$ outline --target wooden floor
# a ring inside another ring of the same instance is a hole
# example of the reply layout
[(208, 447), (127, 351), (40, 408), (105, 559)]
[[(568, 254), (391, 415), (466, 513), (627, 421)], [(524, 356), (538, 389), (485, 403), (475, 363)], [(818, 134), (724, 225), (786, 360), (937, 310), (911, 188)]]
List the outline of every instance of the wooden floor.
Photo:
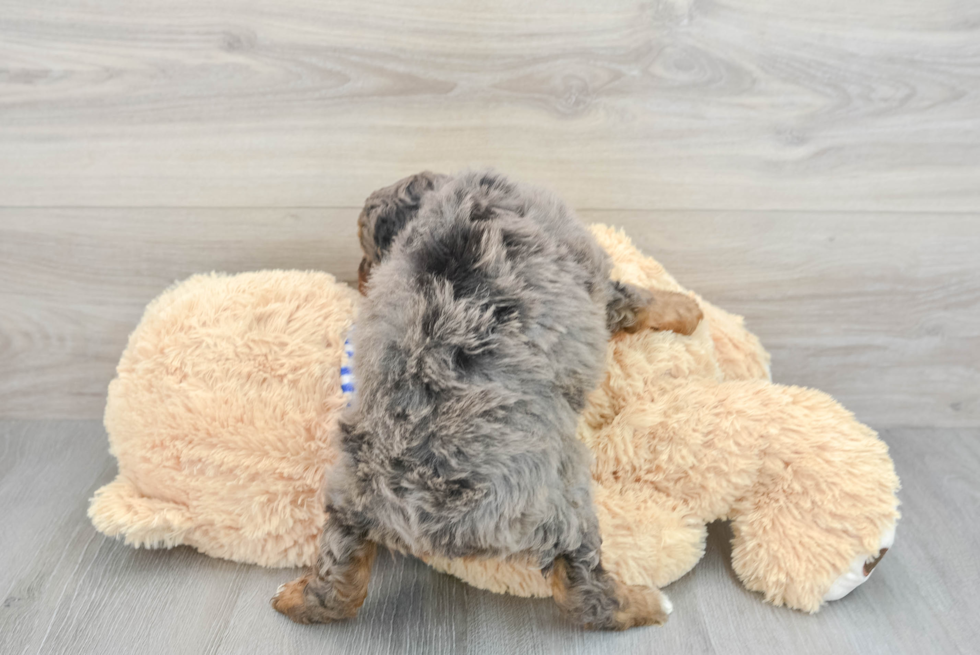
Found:
[[(980, 4), (969, 0), (882, 0), (578, 0), (502, 1), (200, 0), (0, 0), (0, 516), (0, 653), (404, 652), (435, 653), (969, 653), (980, 643), (980, 209)], [(291, 574), (208, 559), (191, 551), (141, 552), (100, 537), (84, 518), (87, 499), (115, 473), (99, 420), (115, 363), (145, 304), (173, 281), (201, 271), (315, 267), (352, 280), (358, 257), (353, 221), (369, 191), (423, 168), (446, 171), (483, 163), (552, 187), (586, 219), (620, 225), (685, 284), (728, 310), (743, 314), (772, 353), (775, 381), (813, 386), (833, 394), (888, 441), (904, 486), (897, 545), (864, 587), (813, 617), (767, 606), (740, 587), (728, 564), (727, 526), (713, 525), (706, 560), (668, 590), (677, 609), (666, 627), (611, 635), (585, 634), (562, 622), (551, 603), (496, 596), (468, 587), (413, 560), (381, 557), (368, 602), (357, 622), (321, 628), (294, 627), (267, 608), (267, 598)]]
[(586, 633), (563, 621), (551, 600), (514, 598), (478, 590), (411, 559), (382, 554), (376, 564), (366, 604), (355, 621), (339, 625), (300, 627), (274, 612), (267, 603), (278, 585), (295, 574), (210, 559), (185, 547), (169, 551), (137, 551), (97, 534), (84, 517), (89, 496), (115, 476), (114, 462), (106, 452), (102, 426), (94, 420), (31, 421), (0, 420), (0, 503), (6, 528), (0, 532), (0, 653), (70, 654), (87, 653), (227, 653), (232, 655), (281, 653), (567, 654), (678, 653), (849, 653), (872, 654), (975, 653), (980, 633), (978, 601), (980, 525), (976, 519), (980, 506), (980, 429), (903, 428), (884, 431), (903, 481), (903, 516), (896, 545), (866, 584), (812, 616), (763, 604), (759, 596), (743, 590), (731, 570), (727, 526), (712, 524), (706, 557), (693, 571), (667, 589), (676, 609), (665, 627), (637, 629), (621, 634)]

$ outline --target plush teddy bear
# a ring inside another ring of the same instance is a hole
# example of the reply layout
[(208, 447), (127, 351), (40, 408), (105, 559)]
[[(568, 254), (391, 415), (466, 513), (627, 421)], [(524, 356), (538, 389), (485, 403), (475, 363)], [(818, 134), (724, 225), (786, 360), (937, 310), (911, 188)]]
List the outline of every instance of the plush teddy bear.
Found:
[[(730, 518), (733, 532), (732, 567), (748, 589), (762, 592), (770, 602), (812, 612), (861, 584), (893, 542), (898, 482), (884, 442), (832, 399), (819, 391), (770, 383), (767, 354), (741, 320), (698, 298), (706, 318), (691, 336), (652, 331), (616, 335), (608, 346), (605, 379), (591, 395), (579, 423), (579, 436), (594, 452), (593, 474), (605, 565), (626, 583), (665, 586), (688, 571), (703, 557), (707, 522)], [(339, 386), (344, 337), (355, 312), (356, 293), (324, 273), (269, 271), (231, 276), (196, 276), (172, 288), (151, 303), (131, 338), (109, 389), (105, 420), (111, 451), (119, 460), (119, 477), (96, 493), (88, 512), (98, 530), (144, 548), (189, 544), (210, 555), (268, 566), (310, 565), (316, 558), (316, 535), (324, 517), (318, 491), (325, 467), (333, 461), (332, 428), (345, 402)], [(549, 596), (550, 588), (532, 564), (515, 561), (426, 559), (430, 564), (481, 588), (527, 596)], [(645, 287), (685, 291), (657, 262), (639, 253), (622, 233), (597, 224), (592, 233), (614, 258), (613, 277)]]

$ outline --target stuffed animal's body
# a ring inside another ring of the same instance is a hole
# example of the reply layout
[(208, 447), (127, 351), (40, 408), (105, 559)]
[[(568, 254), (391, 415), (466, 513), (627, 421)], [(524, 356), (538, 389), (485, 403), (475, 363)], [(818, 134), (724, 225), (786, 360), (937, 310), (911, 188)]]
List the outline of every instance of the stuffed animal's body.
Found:
[[(760, 591), (772, 602), (812, 612), (863, 582), (894, 537), (898, 482), (884, 443), (831, 398), (819, 391), (771, 384), (768, 375), (768, 355), (736, 318), (701, 300), (705, 318), (692, 336), (650, 331), (617, 335), (609, 344), (603, 383), (593, 392), (579, 422), (578, 436), (593, 452), (594, 493), (607, 567), (627, 584), (664, 586), (690, 570), (703, 555), (707, 522), (722, 518), (732, 519), (734, 570), (749, 589)], [(272, 566), (309, 565), (316, 557), (316, 535), (324, 517), (316, 494), (325, 469), (333, 460), (332, 427), (345, 403), (339, 373), (345, 335), (353, 317), (356, 293), (322, 273), (268, 272), (230, 276), (198, 276), (178, 285), (153, 302), (132, 337), (110, 388), (105, 420), (113, 453), (119, 458), (120, 476), (97, 493), (89, 512), (97, 528), (137, 546), (155, 547), (188, 544), (214, 556)], [(550, 595), (550, 589), (532, 562), (475, 560), (430, 560), (431, 564), (482, 588), (525, 595)], [(592, 231), (616, 263), (612, 277), (648, 288), (684, 291), (656, 262), (641, 255), (621, 233), (596, 225)]]

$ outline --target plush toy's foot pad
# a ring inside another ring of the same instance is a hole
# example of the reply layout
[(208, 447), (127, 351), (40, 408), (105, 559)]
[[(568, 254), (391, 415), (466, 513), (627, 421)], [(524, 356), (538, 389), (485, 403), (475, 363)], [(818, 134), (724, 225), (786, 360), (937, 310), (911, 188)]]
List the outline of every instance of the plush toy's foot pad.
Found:
[(894, 525), (883, 533), (878, 552), (872, 555), (859, 555), (853, 560), (848, 570), (843, 573), (832, 585), (823, 598), (823, 601), (832, 601), (841, 599), (866, 581), (877, 565), (894, 543), (895, 531)]

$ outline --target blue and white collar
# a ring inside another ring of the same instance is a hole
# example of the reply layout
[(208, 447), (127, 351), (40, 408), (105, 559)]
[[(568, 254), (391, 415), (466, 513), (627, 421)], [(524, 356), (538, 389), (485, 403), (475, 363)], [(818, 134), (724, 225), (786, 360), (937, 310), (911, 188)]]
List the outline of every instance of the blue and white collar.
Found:
[(347, 406), (350, 407), (355, 390), (355, 384), (353, 372), (353, 356), (354, 352), (350, 332), (345, 340), (342, 361), (340, 372), (341, 384), (341, 391), (348, 401)]

